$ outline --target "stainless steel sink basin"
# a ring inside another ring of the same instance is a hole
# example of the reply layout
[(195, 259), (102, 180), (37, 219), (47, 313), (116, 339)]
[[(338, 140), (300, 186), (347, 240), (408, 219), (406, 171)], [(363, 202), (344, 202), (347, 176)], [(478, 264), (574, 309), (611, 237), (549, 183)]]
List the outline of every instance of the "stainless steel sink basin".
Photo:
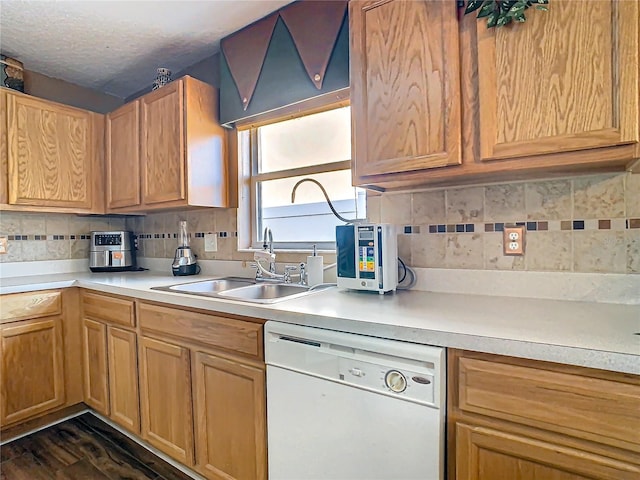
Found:
[(233, 299), (257, 303), (273, 303), (280, 300), (295, 298), (310, 293), (309, 287), (303, 285), (291, 284), (256, 284), (252, 285), (220, 292), (218, 296)]
[(255, 283), (253, 280), (240, 278), (226, 278), (189, 283), (174, 285), (166, 288), (170, 291), (175, 291), (187, 293), (210, 294), (250, 285)]
[(209, 297), (222, 298), (253, 303), (268, 304), (300, 297), (313, 293), (317, 290), (304, 285), (285, 283), (258, 283), (254, 280), (240, 277), (226, 277), (218, 279), (199, 281), (159, 287), (153, 287), (151, 289)]

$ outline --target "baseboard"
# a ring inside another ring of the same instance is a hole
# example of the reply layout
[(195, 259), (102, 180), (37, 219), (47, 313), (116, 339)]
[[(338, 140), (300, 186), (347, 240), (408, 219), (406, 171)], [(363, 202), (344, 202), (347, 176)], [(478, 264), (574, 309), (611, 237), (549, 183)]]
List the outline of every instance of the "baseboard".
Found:
[(0, 432), (1, 436), (0, 446), (4, 445), (63, 422), (80, 416), (89, 413), (98, 420), (119, 433), (125, 436), (142, 448), (148, 451), (181, 472), (185, 475), (195, 480), (206, 480), (205, 478), (188, 468), (172, 459), (163, 453), (113, 422), (108, 418), (92, 410), (85, 403), (81, 403), (59, 410), (5, 429)]
[(88, 406), (83, 403), (79, 403), (53, 412), (48, 413), (36, 418), (11, 426), (4, 428), (0, 431), (0, 446), (16, 440), (65, 421), (74, 418), (90, 411)]
[(145, 442), (138, 437), (115, 423), (110, 419), (90, 409), (88, 412), (89, 413), (100, 421), (117, 431), (131, 440), (141, 447), (147, 450), (186, 475), (196, 480), (206, 480), (205, 478), (188, 468), (172, 459), (164, 453)]

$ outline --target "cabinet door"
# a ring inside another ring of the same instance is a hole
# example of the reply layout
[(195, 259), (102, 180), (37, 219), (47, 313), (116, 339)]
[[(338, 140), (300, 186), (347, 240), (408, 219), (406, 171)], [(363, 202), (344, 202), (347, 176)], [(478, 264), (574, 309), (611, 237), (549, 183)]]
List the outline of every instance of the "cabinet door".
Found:
[(624, 462), (582, 451), (489, 428), (458, 423), (456, 427), (456, 480), (493, 480), (497, 479), (528, 480), (550, 479), (557, 480), (628, 480), (640, 478), (640, 467)]
[(0, 204), (8, 204), (8, 155), (7, 132), (7, 93), (0, 87)]
[(137, 359), (136, 336), (135, 332), (131, 332), (117, 328), (108, 327), (108, 348), (110, 411), (111, 418), (120, 425), (135, 433), (140, 433), (138, 377)]
[(83, 353), (84, 375), (84, 400), (86, 404), (90, 406), (103, 415), (109, 415), (109, 398), (108, 383), (107, 360), (107, 348), (106, 325), (89, 319), (83, 319)]
[(114, 209), (140, 205), (140, 101), (135, 101), (121, 107), (108, 115), (106, 121), (106, 168), (107, 208)]
[(184, 118), (183, 108), (184, 104), (183, 87), (183, 81), (175, 81), (141, 99), (142, 117), (141, 129), (142, 133), (141, 146), (143, 193), (143, 203), (150, 205), (184, 200), (186, 196), (185, 175)]
[(7, 93), (8, 99), (8, 160), (9, 186), (9, 203), (23, 205), (79, 208), (90, 209), (92, 205), (92, 166), (93, 158), (91, 113), (81, 110), (52, 103), (32, 97)]
[(189, 466), (193, 465), (193, 426), (190, 363), (189, 350), (166, 342), (145, 337), (140, 338), (140, 381), (142, 436), (149, 443), (178, 461)]
[(511, 28), (486, 28), (485, 22), (478, 22), (478, 52), (481, 156), (483, 160), (501, 159), (635, 143), (639, 141), (639, 42), (638, 35), (640, 7), (637, 1), (599, 0), (582, 0), (578, 5), (573, 0), (554, 0), (549, 12), (532, 12), (524, 25)]
[(195, 359), (194, 388), (196, 399), (196, 452), (197, 456), (196, 469), (208, 478), (217, 479), (257, 480), (266, 479), (266, 433), (265, 374), (263, 370), (198, 352)]
[(2, 426), (22, 420), (63, 405), (65, 401), (62, 324), (60, 317), (49, 317), (36, 320), (29, 320), (2, 325), (0, 332), (1, 384), (1, 405), (0, 422)]
[(456, 2), (426, 1), (352, 1), (349, 6), (351, 43), (351, 93), (353, 128), (354, 178), (357, 184), (357, 177), (417, 170), (461, 163), (460, 145), (461, 141), (459, 47)]

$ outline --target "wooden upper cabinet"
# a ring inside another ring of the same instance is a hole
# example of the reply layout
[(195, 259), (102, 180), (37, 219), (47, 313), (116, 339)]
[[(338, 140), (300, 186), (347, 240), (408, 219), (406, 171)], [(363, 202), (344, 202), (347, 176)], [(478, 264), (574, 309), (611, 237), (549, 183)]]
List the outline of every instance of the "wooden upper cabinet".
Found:
[(141, 203), (140, 186), (140, 144), (139, 140), (140, 132), (140, 101), (134, 101), (108, 114), (106, 118), (106, 178), (107, 208), (112, 209), (137, 206)]
[(217, 122), (217, 90), (210, 85), (186, 76), (140, 98), (140, 157), (142, 205), (138, 210), (149, 210), (189, 206), (230, 207), (231, 195), (227, 146), (227, 132)]
[(92, 207), (94, 148), (91, 112), (54, 103), (25, 95), (6, 92), (7, 99), (8, 163), (8, 176), (9, 180), (8, 199), (9, 204), (48, 207), (60, 207), (71, 208), (81, 211), (90, 211)]
[(4, 89), (0, 88), (0, 204), (8, 204), (8, 154), (7, 131), (7, 95)]
[(0, 328), (0, 377), (1, 381), (0, 422), (2, 426), (20, 421), (63, 405), (65, 401), (65, 384), (62, 321), (59, 316), (3, 324)]
[(460, 62), (456, 2), (384, 0), (380, 1), (351, 1), (349, 5), (351, 40), (351, 87), (354, 184), (367, 183), (366, 176), (421, 170), (461, 163)]
[(486, 22), (478, 21), (478, 65), (481, 159), (488, 160), (573, 151), (635, 143), (639, 141), (639, 32), (640, 4), (635, 1), (601, 0), (583, 0), (578, 4), (571, 0), (554, 0), (546, 12), (532, 12), (523, 25), (512, 28), (486, 28)]
[(163, 203), (182, 200), (186, 199), (184, 144), (184, 87), (182, 82), (173, 82), (141, 99), (142, 107), (142, 156), (143, 188), (145, 204)]

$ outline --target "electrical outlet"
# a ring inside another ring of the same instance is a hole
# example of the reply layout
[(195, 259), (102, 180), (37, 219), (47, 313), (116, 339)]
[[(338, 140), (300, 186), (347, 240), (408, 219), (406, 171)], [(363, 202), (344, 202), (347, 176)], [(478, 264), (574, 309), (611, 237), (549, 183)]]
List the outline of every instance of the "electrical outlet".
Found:
[(207, 252), (217, 252), (217, 234), (213, 233), (208, 233), (204, 235), (204, 251)]
[(7, 254), (8, 252), (8, 237), (6, 236), (0, 236), (0, 254)]
[(520, 256), (524, 255), (525, 235), (525, 226), (505, 226), (503, 234), (503, 249), (504, 255)]

